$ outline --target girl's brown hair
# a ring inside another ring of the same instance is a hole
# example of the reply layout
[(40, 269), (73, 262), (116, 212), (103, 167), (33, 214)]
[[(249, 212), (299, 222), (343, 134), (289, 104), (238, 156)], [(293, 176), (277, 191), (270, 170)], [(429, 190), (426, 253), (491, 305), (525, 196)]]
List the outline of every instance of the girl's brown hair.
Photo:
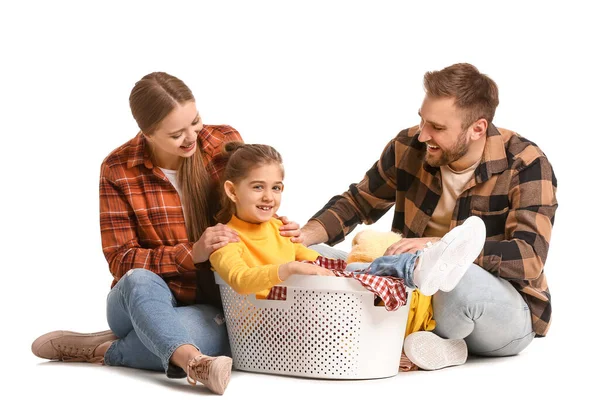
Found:
[[(132, 114), (143, 134), (151, 136), (165, 117), (174, 110), (176, 106), (195, 101), (193, 94), (182, 80), (163, 72), (155, 72), (147, 75), (137, 82), (131, 92), (129, 99)], [(194, 242), (198, 240), (206, 228), (214, 224), (212, 218), (214, 210), (210, 207), (211, 195), (211, 181), (204, 166), (200, 144), (197, 144), (197, 151), (189, 158), (183, 158), (177, 172), (177, 178), (181, 193), (183, 206), (185, 214), (187, 235), (190, 242)]]
[(226, 194), (224, 190), (224, 182), (229, 181), (237, 183), (245, 178), (250, 170), (260, 166), (274, 163), (280, 165), (282, 174), (284, 177), (284, 170), (280, 153), (271, 146), (260, 144), (246, 144), (239, 142), (229, 142), (224, 145), (224, 155), (227, 161), (223, 175), (220, 189), (221, 195), (221, 210), (217, 213), (216, 218), (219, 223), (227, 223), (235, 212), (235, 206)]
[(424, 76), (424, 85), (427, 95), (434, 97), (450, 97), (455, 98), (455, 105), (464, 112), (462, 128), (465, 129), (479, 119), (485, 118), (490, 124), (494, 117), (496, 108), (499, 104), (498, 88), (495, 82), (486, 75), (482, 74), (475, 66), (467, 63), (458, 63), (438, 71), (427, 72)]

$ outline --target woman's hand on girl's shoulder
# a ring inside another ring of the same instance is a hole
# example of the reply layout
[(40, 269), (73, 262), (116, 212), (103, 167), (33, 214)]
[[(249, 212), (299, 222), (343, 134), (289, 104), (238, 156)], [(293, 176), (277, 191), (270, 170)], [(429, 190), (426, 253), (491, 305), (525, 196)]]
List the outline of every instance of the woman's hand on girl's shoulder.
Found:
[(199, 240), (194, 243), (192, 250), (194, 263), (199, 263), (207, 261), (213, 252), (225, 246), (231, 242), (239, 242), (240, 240), (238, 234), (231, 228), (223, 224), (219, 224), (207, 228), (202, 235)]

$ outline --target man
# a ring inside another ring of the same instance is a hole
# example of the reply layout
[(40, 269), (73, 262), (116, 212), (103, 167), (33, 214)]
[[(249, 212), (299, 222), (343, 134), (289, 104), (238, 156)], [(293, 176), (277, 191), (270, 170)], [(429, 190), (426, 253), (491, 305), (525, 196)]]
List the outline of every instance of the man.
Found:
[(332, 198), (302, 229), (305, 244), (311, 245), (323, 242), (333, 245), (339, 242), (360, 223), (370, 224), (378, 220), (391, 206), (395, 205), (392, 230), (403, 234), (403, 239), (388, 248), (386, 256), (422, 250), (428, 242), (434, 242), (471, 216), (479, 216), (486, 225), (486, 238), (483, 250), (454, 289), (449, 292), (438, 292), (433, 297), (433, 308), (436, 325), (434, 332), (415, 332), (405, 340), (405, 352), (418, 367), (431, 370), (464, 363), (469, 353), (485, 356), (505, 356), (518, 354), (536, 337), (546, 336), (551, 320), (550, 296), (543, 268), (547, 256), (556, 207), (556, 179), (548, 159), (535, 144), (511, 131), (495, 127), (492, 122), (499, 102), (497, 84), (470, 64), (462, 63), (424, 74), (425, 97), (419, 111), (420, 125), (402, 131), (387, 144), (380, 158), (358, 184), (352, 184), (347, 192)]

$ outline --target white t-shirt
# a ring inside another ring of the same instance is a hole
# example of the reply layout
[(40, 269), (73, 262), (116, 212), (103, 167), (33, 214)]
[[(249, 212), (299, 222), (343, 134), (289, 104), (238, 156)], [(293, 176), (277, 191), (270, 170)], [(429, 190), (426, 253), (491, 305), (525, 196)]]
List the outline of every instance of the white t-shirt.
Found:
[[(160, 168), (161, 170), (169, 180), (174, 187), (177, 192), (182, 203), (183, 205), (183, 199), (181, 193), (180, 188), (177, 181), (177, 171), (175, 170)], [(182, 208), (184, 216), (184, 221), (185, 219), (185, 210), (182, 204)]]

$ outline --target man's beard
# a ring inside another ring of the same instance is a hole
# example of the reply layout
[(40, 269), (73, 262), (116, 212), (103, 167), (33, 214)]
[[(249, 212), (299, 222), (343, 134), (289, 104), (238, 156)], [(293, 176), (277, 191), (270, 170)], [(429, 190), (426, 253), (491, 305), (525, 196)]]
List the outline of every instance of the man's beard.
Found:
[(468, 152), (469, 148), (467, 138), (467, 131), (465, 130), (459, 137), (453, 146), (448, 150), (440, 149), (442, 155), (434, 156), (428, 152), (426, 155), (426, 161), (430, 166), (434, 167), (438, 167), (448, 165), (456, 161), (462, 157)]

